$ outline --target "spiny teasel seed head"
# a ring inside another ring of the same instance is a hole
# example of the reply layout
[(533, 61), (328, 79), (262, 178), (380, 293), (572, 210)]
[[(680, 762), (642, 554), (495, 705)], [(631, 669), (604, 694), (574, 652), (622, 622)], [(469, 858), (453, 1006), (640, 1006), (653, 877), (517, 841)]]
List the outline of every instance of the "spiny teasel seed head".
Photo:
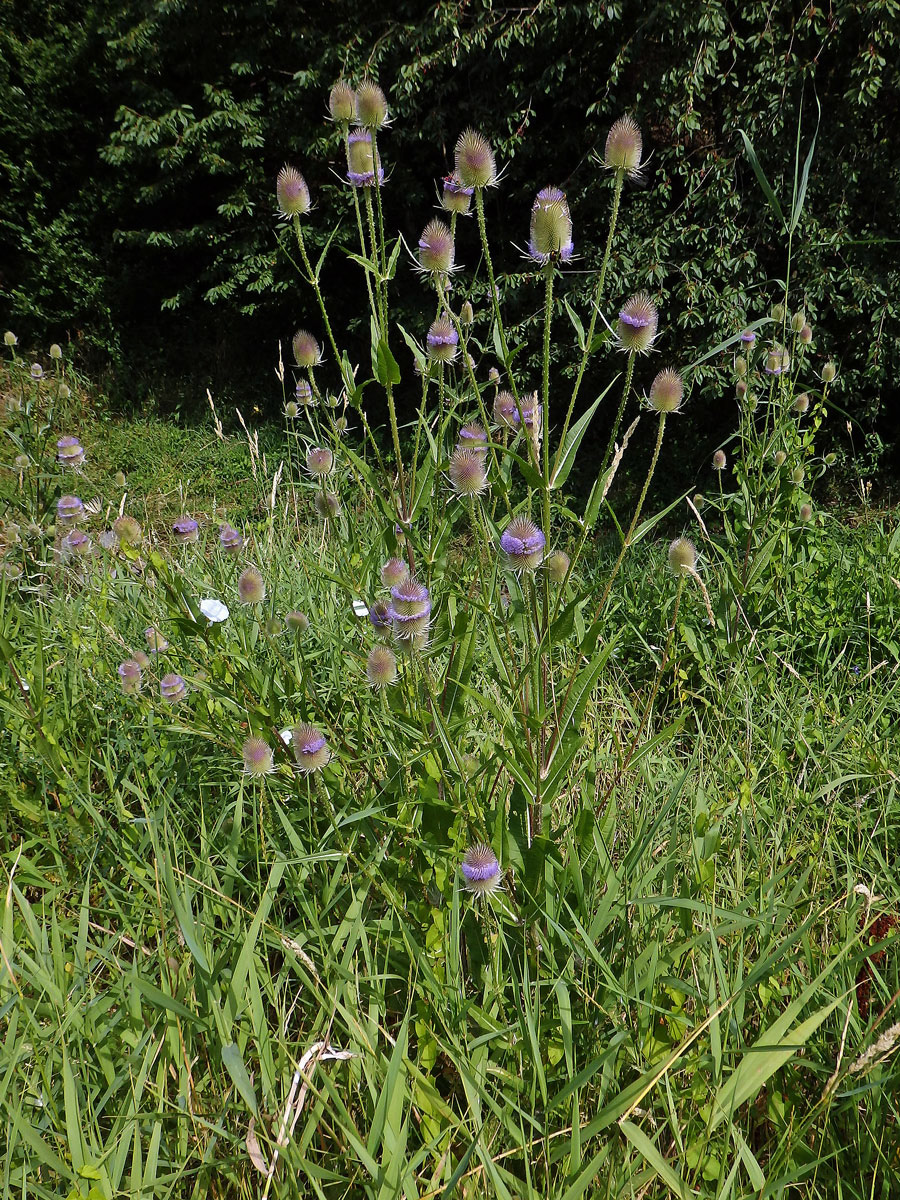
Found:
[(18, 342), (17, 336), (11, 331), (7, 330), (4, 334), (4, 344), (8, 347), (14, 347)]
[(62, 382), (58, 384), (58, 395), (60, 399), (68, 399), (71, 395), (71, 391), (69, 387), (66, 383)]
[(790, 475), (791, 481), (794, 485), (798, 486), (804, 482), (805, 476), (805, 471), (803, 467), (797, 464), (791, 471)]
[(301, 368), (309, 368), (317, 366), (322, 360), (322, 353), (318, 341), (309, 331), (302, 329), (293, 334), (292, 347), (295, 361)]
[(514, 404), (512, 416), (512, 426), (517, 429), (524, 425), (525, 431), (536, 439), (540, 437), (542, 414), (537, 391), (521, 395), (518, 404)]
[(552, 582), (556, 584), (562, 584), (565, 580), (568, 574), (570, 566), (570, 558), (564, 551), (558, 550), (549, 556), (545, 561), (545, 567)]
[(496, 855), (490, 846), (484, 843), (477, 843), (467, 850), (460, 867), (465, 889), (477, 897), (488, 895), (500, 887), (502, 878), (501, 869)]
[(43, 368), (40, 363), (31, 363), (30, 373), (32, 379), (37, 380), (41, 379), (44, 374)]
[(486, 455), (488, 448), (488, 439), (484, 428), (477, 422), (469, 422), (460, 427), (458, 439), (458, 448), (466, 448), (474, 451), (482, 455)]
[(247, 567), (238, 578), (237, 588), (240, 601), (246, 605), (261, 603), (265, 598), (266, 593), (265, 582), (260, 572), (252, 567)]
[(697, 553), (694, 543), (686, 537), (680, 537), (671, 542), (668, 551), (668, 565), (673, 574), (677, 576), (696, 573)]
[(800, 505), (799, 513), (799, 517), (802, 522), (808, 522), (811, 520), (813, 511), (812, 506), (808, 503), (804, 503)]
[(604, 166), (609, 169), (635, 180), (640, 178), (643, 165), (641, 161), (642, 147), (642, 137), (640, 127), (629, 114), (616, 120), (611, 127), (607, 137), (603, 159)]
[(813, 332), (811, 327), (808, 323), (803, 325), (798, 334), (798, 339), (801, 344), (806, 345), (812, 344)]
[(459, 319), (461, 324), (469, 327), (474, 321), (474, 310), (470, 301), (467, 300), (461, 305)]
[(57, 440), (57, 459), (61, 464), (69, 466), (79, 466), (85, 461), (85, 452), (77, 437), (70, 435), (66, 435)]
[(52, 360), (61, 360), (63, 355), (62, 347), (56, 343), (52, 343), (49, 349), (49, 354)]
[(378, 632), (383, 633), (391, 628), (390, 605), (385, 601), (376, 601), (369, 608), (368, 616), (372, 627)]
[(790, 324), (793, 332), (798, 333), (800, 332), (806, 323), (806, 316), (804, 310), (799, 310), (792, 315)]
[(144, 635), (149, 654), (157, 654), (164, 653), (169, 647), (169, 643), (162, 633), (156, 628), (152, 626), (144, 629)]
[(782, 346), (775, 344), (767, 355), (764, 370), (767, 375), (779, 376), (789, 370), (791, 362), (790, 356), (787, 350)]
[(787, 457), (785, 450), (777, 450), (774, 456), (774, 460), (776, 468), (779, 469), (785, 464)]
[(395, 557), (392, 557), (382, 566), (380, 575), (383, 586), (390, 588), (406, 580), (409, 576), (409, 569), (405, 561)]
[(735, 392), (738, 399), (742, 399), (746, 396), (748, 389), (747, 382), (743, 379), (739, 379), (736, 384), (735, 388)]
[(458, 335), (452, 323), (445, 315), (436, 319), (429, 328), (426, 339), (428, 354), (431, 359), (441, 362), (453, 362), (458, 354)]
[(348, 125), (353, 120), (356, 108), (356, 96), (352, 87), (345, 81), (341, 79), (336, 82), (332, 88), (329, 97), (329, 112), (332, 120), (336, 123), (342, 125)]
[(474, 192), (474, 187), (464, 185), (457, 175), (453, 174), (444, 178), (441, 199), (442, 207), (447, 211), (466, 215), (470, 209), (472, 196)]
[(516, 427), (518, 419), (518, 408), (515, 398), (511, 392), (503, 390), (496, 395), (493, 407), (493, 414), (495, 422), (500, 426), (512, 428)]
[(734, 361), (734, 370), (738, 378), (742, 378), (747, 375), (748, 366), (747, 359), (742, 355), (738, 355)]
[(770, 316), (773, 322), (777, 324), (781, 324), (784, 322), (786, 315), (786, 311), (784, 307), (781, 303), (775, 303), (772, 307)]
[(500, 546), (508, 566), (515, 571), (533, 571), (541, 564), (546, 541), (544, 533), (527, 517), (517, 516), (510, 521), (500, 540)]
[(714, 454), (712, 460), (713, 469), (717, 471), (723, 471), (727, 464), (727, 460), (724, 450), (718, 449)]
[(120, 681), (122, 692), (127, 695), (139, 693), (142, 683), (142, 670), (138, 662), (134, 658), (126, 660), (119, 664), (117, 671)]
[(808, 411), (810, 403), (810, 398), (807, 392), (802, 392), (794, 399), (793, 406), (794, 410), (799, 414), (803, 414)]
[(14, 462), (14, 466), (17, 471), (22, 472), (27, 470), (31, 464), (31, 460), (26, 452), (15, 455)]
[(230, 555), (237, 556), (240, 552), (244, 543), (243, 537), (239, 531), (229, 525), (226, 524), (220, 527), (219, 536), (219, 542), (222, 549)]
[(454, 240), (449, 227), (439, 218), (433, 218), (426, 226), (418, 240), (418, 262), (423, 271), (436, 275), (446, 275), (454, 270), (455, 256)]
[(199, 535), (199, 524), (195, 519), (188, 516), (182, 516), (173, 523), (173, 533), (176, 541), (182, 544), (197, 542)]
[(179, 674), (171, 673), (163, 676), (160, 681), (160, 692), (163, 699), (170, 704), (175, 704), (184, 699), (187, 694), (187, 686), (185, 680)]
[(481, 495), (487, 489), (487, 475), (484, 458), (484, 454), (472, 449), (458, 447), (452, 454), (449, 462), (448, 473), (454, 489), (459, 496), (466, 497)]
[(131, 658), (136, 662), (142, 670), (146, 670), (152, 665), (152, 661), (148, 654), (141, 650), (136, 650), (131, 654)]
[(307, 407), (313, 404), (313, 393), (311, 385), (307, 379), (300, 379), (296, 381), (295, 390), (295, 400), (296, 404), (302, 407)]
[(75, 495), (62, 495), (57, 502), (56, 509), (58, 522), (63, 525), (74, 524), (83, 518), (85, 514), (84, 503)]
[(378, 130), (388, 122), (388, 107), (385, 95), (379, 85), (369, 80), (365, 80), (357, 90), (355, 100), (355, 113), (357, 122), (362, 128)]
[(309, 474), (315, 477), (320, 477), (330, 474), (334, 467), (334, 457), (331, 449), (324, 447), (311, 447), (306, 456), (306, 468)]
[(331, 756), (324, 734), (314, 724), (302, 723), (293, 729), (291, 744), (298, 771), (306, 774), (321, 770), (328, 762)]
[(292, 420), (298, 417), (300, 409), (299, 405), (294, 401), (289, 401), (285, 403), (284, 413), (285, 417)]
[(296, 168), (286, 163), (280, 170), (276, 182), (276, 197), (279, 211), (281, 215), (287, 218), (304, 215), (309, 212), (311, 205), (309, 189), (302, 174)]
[(327, 521), (333, 520), (337, 518), (341, 511), (340, 497), (334, 492), (317, 492), (314, 498), (314, 506), (318, 515), (322, 520)]
[(658, 310), (646, 292), (640, 292), (629, 299), (620, 311), (616, 330), (619, 349), (631, 353), (644, 353), (650, 351), (658, 330)]
[(684, 395), (684, 385), (680, 374), (672, 368), (665, 368), (657, 374), (651, 385), (649, 395), (649, 403), (656, 413), (674, 413), (680, 410)]
[(494, 153), (489, 142), (481, 133), (469, 128), (460, 134), (455, 147), (455, 175), (465, 188), (481, 189), (495, 185), (497, 181), (497, 169)]
[(431, 615), (431, 602), (428, 589), (411, 576), (391, 588), (391, 601), (388, 610), (394, 636), (398, 643), (402, 644), (410, 639), (427, 636)]
[(139, 522), (133, 517), (129, 515), (122, 515), (115, 520), (112, 527), (115, 534), (121, 544), (135, 546), (140, 543), (142, 536), (142, 530)]
[(530, 258), (542, 265), (557, 261), (568, 262), (573, 255), (572, 222), (565, 194), (558, 187), (548, 186), (539, 191), (532, 207), (530, 223), (528, 250)]
[(829, 383), (835, 379), (837, 371), (836, 365), (832, 360), (825, 363), (822, 369), (821, 376), (822, 382)]
[(349, 133), (347, 145), (348, 165), (348, 180), (354, 187), (367, 187), (374, 186), (377, 180), (379, 187), (384, 181), (384, 172), (379, 160), (376, 168), (376, 157), (371, 132), (363, 128), (356, 128)]
[(126, 475), (120, 470), (113, 475), (113, 481), (117, 487), (122, 488), (126, 487)]
[(250, 736), (244, 742), (242, 748), (243, 770), (246, 775), (253, 777), (262, 777), (275, 771), (274, 754), (271, 748), (263, 738), (258, 736)]
[(752, 347), (756, 340), (756, 332), (750, 329), (746, 329), (740, 333), (740, 341), (745, 346)]
[(285, 620), (288, 628), (296, 634), (300, 634), (307, 631), (309, 627), (309, 620), (306, 614), (301, 611), (296, 610), (286, 613)]
[(388, 686), (396, 681), (398, 672), (396, 656), (388, 646), (378, 645), (372, 648), (367, 656), (366, 672), (368, 681), (372, 687), (377, 688)]
[(85, 557), (89, 555), (91, 550), (91, 540), (89, 536), (79, 529), (75, 528), (70, 531), (63, 540), (62, 544), (65, 551), (69, 556)]

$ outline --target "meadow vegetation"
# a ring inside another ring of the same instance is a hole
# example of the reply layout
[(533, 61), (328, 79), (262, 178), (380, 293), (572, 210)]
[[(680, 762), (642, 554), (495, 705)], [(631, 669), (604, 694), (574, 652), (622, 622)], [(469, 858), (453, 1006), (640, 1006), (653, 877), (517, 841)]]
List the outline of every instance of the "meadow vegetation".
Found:
[[(748, 141), (745, 151), (785, 244), (785, 280), (693, 362), (652, 360), (660, 325), (677, 319), (641, 290), (611, 295), (607, 273), (628, 178), (641, 173), (641, 132), (629, 117), (613, 124), (596, 167), (610, 202), (605, 256), (591, 263), (591, 303), (577, 309), (565, 291), (577, 248), (577, 216), (558, 187), (538, 191), (519, 238), (541, 312), (542, 354), (534, 371), (505, 324), (483, 196), (502, 181), (491, 143), (471, 129), (460, 134), (441, 208), (411, 246), (386, 228), (380, 191), (390, 185), (388, 101), (370, 80), (335, 86), (328, 103), (347, 158), (344, 232), (312, 256), (307, 231), (337, 226), (293, 165), (277, 177), (280, 249), (297, 270), (302, 326), (278, 366), (284, 429), (260, 437), (248, 408), (240, 435), (226, 433), (213, 398), (204, 437), (98, 419), (58, 345), (33, 364), (6, 335), (0, 579), (0, 816), (4, 865), (0, 965), (4, 1195), (112, 1200), (114, 1196), (525, 1197), (889, 1197), (898, 1171), (897, 853), (900, 830), (896, 738), (900, 701), (900, 535), (890, 514), (863, 510), (848, 522), (816, 503), (833, 460), (835, 362), (821, 354), (789, 270), (813, 154), (796, 155), (793, 193), (777, 197)], [(728, 397), (733, 427), (690, 491), (649, 510), (660, 446), (704, 386)], [(319, 284), (328, 255), (348, 255), (368, 312), (371, 357), (352, 363)], [(419, 327), (391, 319), (393, 279), (415, 267), (422, 281)], [(584, 459), (587, 434), (598, 412), (613, 414), (608, 445)], [(414, 380), (419, 417), (402, 425), (394, 392)], [(550, 351), (573, 368), (551, 386)], [(567, 490), (580, 452), (584, 495)], [(607, 382), (588, 394), (587, 364)]]

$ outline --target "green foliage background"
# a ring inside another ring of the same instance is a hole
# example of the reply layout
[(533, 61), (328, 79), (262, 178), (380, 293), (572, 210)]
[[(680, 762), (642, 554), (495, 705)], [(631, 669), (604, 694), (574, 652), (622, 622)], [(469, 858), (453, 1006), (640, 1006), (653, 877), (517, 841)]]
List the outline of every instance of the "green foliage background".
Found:
[[(551, 181), (569, 193), (581, 260), (568, 277), (569, 298), (585, 302), (605, 232), (609, 194), (594, 158), (614, 117), (631, 110), (642, 125), (649, 159), (645, 188), (622, 205), (626, 239), (611, 265), (610, 302), (642, 285), (658, 296), (664, 316), (663, 354), (685, 362), (771, 303), (757, 281), (783, 277), (785, 240), (745, 160), (738, 131), (745, 128), (778, 192), (789, 192), (799, 120), (804, 153), (821, 114), (816, 156), (792, 270), (821, 349), (840, 360), (841, 385), (834, 398), (864, 426), (870, 464), (897, 442), (900, 175), (893, 122), (900, 103), (900, 5), (894, 0), (798, 4), (694, 2), (544, 3), (513, 9), (487, 2), (289, 4), (281, 0), (199, 7), (170, 0), (85, 5), (18, 0), (0, 8), (0, 174), (7, 199), (0, 212), (0, 296), (22, 344), (69, 339), (93, 362), (111, 362), (120, 397), (141, 403), (151, 393), (167, 408), (200, 406), (207, 381), (225, 397), (253, 390), (262, 407), (278, 402), (258, 380), (270, 378), (278, 341), (309, 317), (278, 251), (272, 180), (286, 158), (304, 170), (318, 205), (308, 236), (322, 244), (340, 218), (350, 239), (340, 149), (324, 119), (327, 90), (341, 71), (354, 80), (369, 70), (388, 91), (396, 123), (382, 145), (391, 176), (384, 193), (387, 225), (414, 241), (434, 205), (435, 182), (448, 168), (456, 135), (471, 122), (490, 135), (507, 165), (502, 208), (491, 214), (500, 263), (525, 336), (540, 305), (539, 289), (512, 244), (524, 242), (532, 192)], [(361, 316), (343, 296), (358, 295), (358, 279), (326, 268), (325, 286), (345, 331)], [(427, 319), (412, 273), (400, 272), (398, 314), (416, 331)], [(714, 437), (733, 421), (731, 399), (711, 387), (698, 414)], [(477, 261), (474, 231), (464, 230), (458, 256), (471, 267)]]

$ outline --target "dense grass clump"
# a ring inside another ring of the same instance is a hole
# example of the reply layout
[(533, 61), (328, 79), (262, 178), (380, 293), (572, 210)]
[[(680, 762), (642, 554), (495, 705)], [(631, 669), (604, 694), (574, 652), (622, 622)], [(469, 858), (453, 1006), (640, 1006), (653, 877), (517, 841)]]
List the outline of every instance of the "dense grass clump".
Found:
[[(354, 364), (340, 346), (301, 223), (317, 218), (298, 170), (278, 176), (283, 250), (295, 258), (309, 304), (292, 344), (296, 366), (279, 363), (285, 431), (264, 446), (252, 428), (229, 438), (213, 406), (211, 444), (242, 485), (169, 487), (173, 459), (158, 454), (141, 495), (84, 409), (61, 356), (31, 367), (8, 336), (0, 610), (4, 894), (0, 996), (5, 1025), (1, 1098), (8, 1135), (4, 1188), (38, 1196), (588, 1196), (887, 1195), (896, 1165), (896, 867), (900, 806), (891, 744), (900, 711), (898, 532), (872, 513), (849, 526), (815, 505), (833, 367), (815, 356), (788, 287), (704, 356), (735, 403), (735, 433), (698, 472), (702, 489), (646, 513), (668, 421), (687, 421), (698, 364), (649, 361), (664, 314), (643, 290), (610, 299), (603, 289), (631, 154), (608, 152), (612, 217), (588, 312), (557, 321), (578, 224), (559, 188), (543, 188), (523, 222), (543, 307), (543, 366), (533, 379), (520, 363), (493, 273), (483, 192), (500, 181), (494, 150), (477, 131), (461, 135), (441, 231), (428, 224), (415, 256), (387, 237), (381, 203), (389, 115), (384, 94), (372, 83), (332, 93), (332, 111), (347, 150), (349, 207), (371, 330), (371, 363)], [(583, 504), (564, 489), (588, 428), (603, 402), (617, 415)], [(413, 256), (426, 292), (419, 330), (390, 320), (391, 280)], [(550, 343), (570, 347), (573, 386), (565, 397), (550, 389)], [(421, 389), (418, 421), (400, 426), (394, 390), (410, 375)], [(589, 360), (608, 370), (604, 390), (577, 403)], [(637, 483), (628, 507), (616, 500), (616, 476), (626, 455)], [(470, 293), (457, 244), (488, 286)]]

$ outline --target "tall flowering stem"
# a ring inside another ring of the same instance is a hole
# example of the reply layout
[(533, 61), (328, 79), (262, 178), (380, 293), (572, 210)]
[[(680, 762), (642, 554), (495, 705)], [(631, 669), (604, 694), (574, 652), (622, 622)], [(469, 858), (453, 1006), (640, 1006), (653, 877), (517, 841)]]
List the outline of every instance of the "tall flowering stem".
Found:
[(542, 395), (543, 468), (543, 501), (542, 506), (544, 531), (549, 534), (550, 524), (549, 408), (549, 383), (550, 339), (553, 305), (554, 268), (551, 262), (545, 269), (545, 298), (543, 358)]
[(574, 410), (577, 398), (586, 369), (595, 333), (600, 301), (602, 296), (617, 221), (625, 173), (616, 172), (614, 184), (614, 196), (605, 250), (597, 283), (593, 297), (590, 322), (569, 406), (559, 442), (555, 467), (559, 466), (559, 460)]
[(612, 456), (616, 438), (622, 421), (625, 407), (630, 392), (633, 377), (635, 353), (630, 351), (627, 361), (624, 384), (618, 410), (612, 428), (609, 440), (599, 472), (600, 477), (605, 472)]
[(657, 437), (649, 469), (633, 515), (621, 549), (603, 593), (596, 609), (597, 615), (601, 611), (611, 591), (614, 582), (629, 547), (640, 517), (653, 475), (657, 465), (663, 439), (667, 412), (659, 412), (659, 419)]
[(499, 333), (504, 357), (504, 365), (512, 392), (517, 402), (519, 399), (515, 381), (510, 366), (510, 355), (505, 330), (500, 313), (499, 300), (487, 237), (482, 188), (476, 187), (474, 192), (476, 205), (476, 213), (480, 238), (487, 268), (493, 310)]

